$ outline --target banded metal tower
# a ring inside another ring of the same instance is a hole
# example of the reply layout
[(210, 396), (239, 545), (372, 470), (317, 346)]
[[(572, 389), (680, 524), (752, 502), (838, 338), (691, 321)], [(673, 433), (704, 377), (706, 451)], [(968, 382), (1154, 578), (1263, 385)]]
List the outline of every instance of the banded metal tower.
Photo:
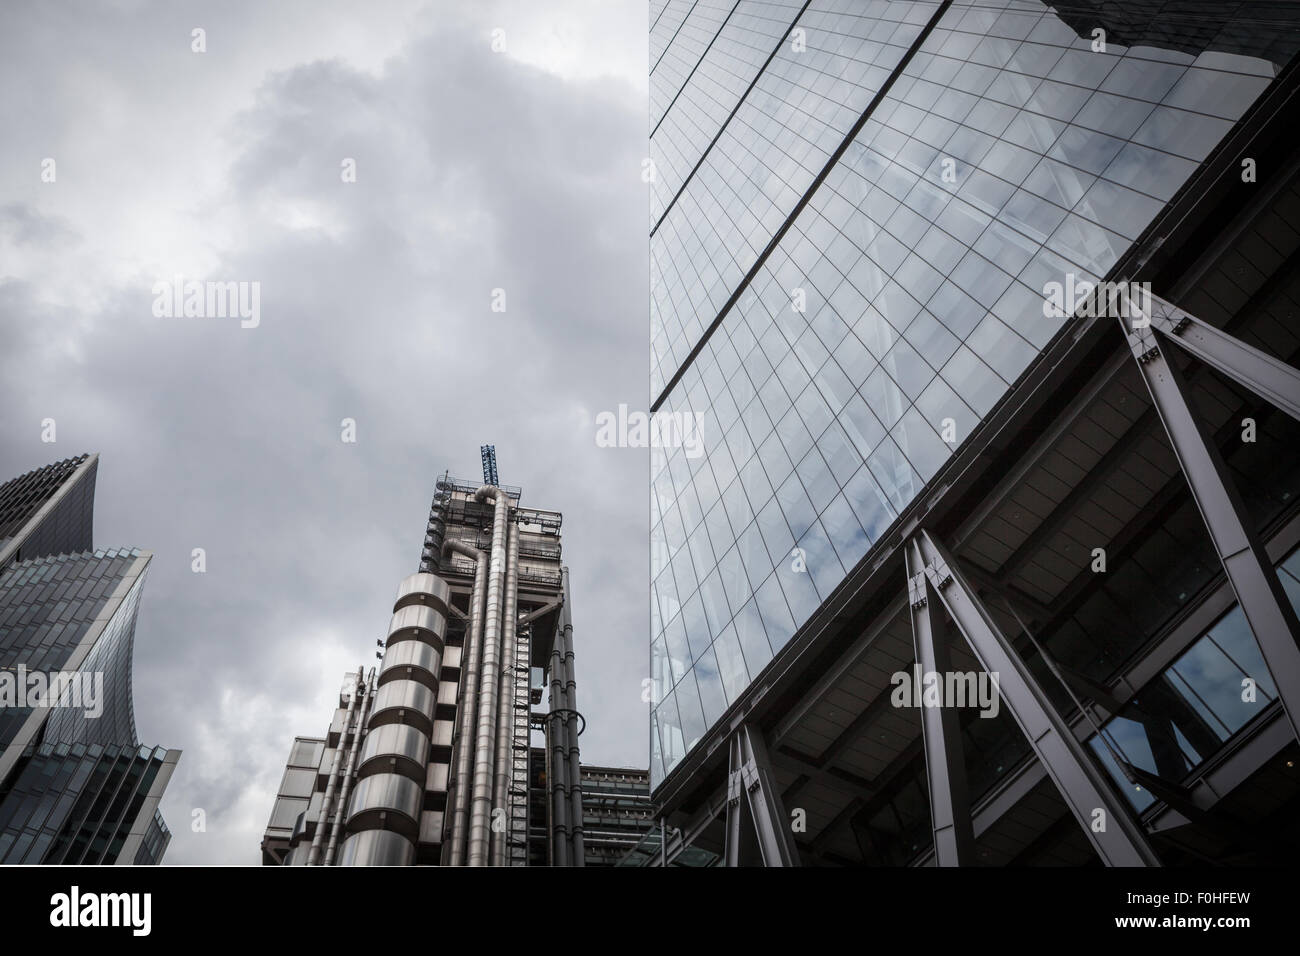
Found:
[[(380, 640), (379, 667), (347, 673), (329, 733), (323, 738), (296, 738), (262, 846), (264, 863), (274, 865), (583, 865), (582, 795), (578, 745), (579, 725), (567, 570), (562, 563), (559, 512), (521, 507), (518, 487), (468, 482), (445, 474), (437, 481), (418, 570), (399, 585), (390, 623)], [(535, 731), (546, 742), (543, 772), (530, 774), (530, 743)], [(495, 448), (482, 447), (485, 477), (495, 475)], [(533, 713), (549, 684), (549, 710)], [(530, 802), (546, 811), (530, 813)]]

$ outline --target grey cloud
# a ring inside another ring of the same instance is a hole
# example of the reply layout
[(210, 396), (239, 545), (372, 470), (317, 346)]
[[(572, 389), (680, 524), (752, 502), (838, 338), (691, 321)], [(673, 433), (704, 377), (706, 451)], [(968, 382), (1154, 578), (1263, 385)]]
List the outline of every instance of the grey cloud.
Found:
[(57, 242), (75, 244), (79, 238), (75, 230), (61, 217), (46, 216), (31, 204), (22, 202), (0, 203), (0, 229), (9, 232), (16, 244), (47, 244)]
[[(95, 542), (155, 550), (137, 633), (135, 680), (138, 723), (143, 740), (186, 750), (163, 807), (175, 834), (167, 862), (253, 862), (291, 736), (323, 732), (342, 672), (366, 659), (383, 627), (396, 581), (415, 566), (434, 477), (445, 467), (473, 478), (481, 441), (497, 444), (504, 481), (524, 485), (526, 502), (565, 511), (565, 549), (572, 570), (587, 761), (645, 766), (647, 732), (639, 685), (646, 669), (646, 460), (642, 451), (596, 449), (590, 417), (621, 402), (645, 403), (645, 192), (638, 176), (646, 125), (643, 95), (617, 80), (573, 82), (498, 56), (463, 38), (486, 27), (461, 9), (442, 5), (377, 72), (325, 58), (266, 73), (243, 107), (222, 117), (214, 138), (229, 150), (225, 182), (192, 197), (195, 235), (219, 220), (233, 227), (214, 268), (190, 278), (261, 282), (263, 322), (254, 330), (224, 319), (157, 319), (149, 312), (156, 275), (142, 264), (69, 314), (39, 274), (0, 281), (0, 334), (6, 344), (0, 395), (0, 474), (6, 477), (83, 449), (101, 452)], [(170, 59), (114, 83), (135, 122), (161, 121), (187, 84)], [(125, 145), (105, 150), (94, 182), (80, 183), (60, 170), (60, 187), (85, 189), (111, 205), (117, 165), (139, 161)], [(239, 47), (258, 20), (241, 6), (221, 28), (225, 47)], [(96, 102), (57, 98), (57, 125), (68, 128)], [(25, 57), (49, 56), (57, 35), (35, 28)], [(153, 8), (140, 7), (127, 19), (158, 42)], [(59, 444), (41, 445), (38, 422), (49, 415), (59, 421)], [(25, 145), (21, 123), (0, 149), (0, 164)], [(292, 13), (272, 25), (282, 31), (311, 30), (313, 22)], [(358, 158), (358, 183), (339, 181), (342, 157)], [(358, 445), (338, 440), (343, 417), (357, 419)], [(72, 235), (51, 238), (51, 256), (74, 253)], [(508, 312), (489, 312), (490, 292), (507, 289)], [(190, 552), (206, 549), (208, 573), (190, 573)], [(151, 196), (145, 191), (121, 215), (146, 215)], [(190, 832), (191, 809), (206, 811), (207, 833)], [(95, 30), (97, 13), (88, 11), (78, 29)]]

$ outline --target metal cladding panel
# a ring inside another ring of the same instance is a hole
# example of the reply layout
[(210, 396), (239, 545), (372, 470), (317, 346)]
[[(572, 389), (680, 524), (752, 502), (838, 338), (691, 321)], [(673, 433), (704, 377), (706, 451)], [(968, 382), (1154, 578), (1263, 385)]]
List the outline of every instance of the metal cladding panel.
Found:
[(344, 842), (339, 852), (338, 866), (408, 866), (414, 864), (415, 848), (411, 842), (399, 834), (385, 830), (366, 830), (349, 836)]
[(447, 623), (445, 615), (431, 607), (416, 605), (404, 605), (394, 612), (389, 627), (389, 644), (407, 638), (424, 640), (441, 650)]
[(435, 692), (425, 685), (409, 679), (392, 680), (377, 689), (371, 711), (370, 728), (374, 729), (382, 724), (395, 722), (410, 723), (426, 731), (430, 729), (436, 704)]
[(390, 643), (384, 655), (377, 683), (382, 686), (393, 680), (409, 677), (431, 687), (437, 686), (442, 666), (441, 655), (435, 646), (415, 637), (408, 639), (404, 639)]
[(432, 573), (419, 572), (405, 578), (399, 585), (394, 607), (395, 612), (410, 605), (426, 605), (445, 615), (450, 602), (450, 590), (446, 582)]
[(358, 774), (364, 776), (371, 773), (388, 771), (391, 766), (399, 772), (412, 776), (423, 782), (430, 743), (428, 736), (418, 728), (404, 724), (387, 724), (373, 729), (366, 735), (359, 759)]
[(408, 777), (391, 773), (382, 773), (357, 779), (350, 796), (346, 816), (350, 830), (403, 828), (413, 832), (418, 825), (423, 788)]

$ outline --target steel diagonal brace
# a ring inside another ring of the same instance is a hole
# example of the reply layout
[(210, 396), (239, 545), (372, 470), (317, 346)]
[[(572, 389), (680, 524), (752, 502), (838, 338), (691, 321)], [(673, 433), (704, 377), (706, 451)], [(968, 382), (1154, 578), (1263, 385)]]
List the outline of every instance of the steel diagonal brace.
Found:
[[(920, 714), (932, 835), (936, 862), (940, 866), (976, 865), (975, 840), (960, 723), (957, 710), (951, 707), (922, 707)], [(935, 581), (951, 582), (946, 566), (925, 565), (916, 541), (905, 543), (905, 561), (908, 573), (914, 648), (919, 676), (929, 673), (944, 674), (951, 670), (940, 603), (929, 601), (929, 590), (938, 590)]]
[[(1257, 644), (1293, 729), (1300, 733), (1300, 621), (1287, 596), (1224, 459), (1203, 420), (1193, 410), (1183, 373), (1166, 346), (1143, 353), (1141, 335), (1151, 329), (1132, 330), (1121, 320), (1140, 372), (1226, 575)], [(1160, 334), (1185, 345), (1193, 328), (1223, 364), (1215, 365), (1246, 387), (1267, 398), (1281, 388), (1283, 401), (1296, 398), (1298, 373), (1270, 359), (1275, 377), (1265, 368), (1268, 357), (1256, 352), (1253, 369), (1239, 367), (1255, 351), (1160, 300), (1151, 324), (1171, 330)]]
[(1096, 762), (1089, 756), (1055, 708), (1027, 666), (943, 546), (928, 531), (921, 530), (914, 539), (926, 568), (927, 579), (936, 583), (935, 594), (987, 673), (998, 675), (998, 685), (1002, 700), (1105, 865), (1159, 866), (1159, 859), (1147, 840), (1147, 834), (1112, 787)]
[(757, 862), (770, 867), (788, 867), (801, 865), (790, 824), (771, 778), (766, 747), (758, 730), (744, 723), (734, 733), (731, 742), (731, 768), (728, 776), (727, 807), (726, 861), (728, 866), (746, 865), (757, 853)]
[(1161, 337), (1177, 343), (1182, 350), (1215, 369), (1296, 419), (1300, 421), (1300, 371), (1158, 297), (1153, 297), (1151, 326)]

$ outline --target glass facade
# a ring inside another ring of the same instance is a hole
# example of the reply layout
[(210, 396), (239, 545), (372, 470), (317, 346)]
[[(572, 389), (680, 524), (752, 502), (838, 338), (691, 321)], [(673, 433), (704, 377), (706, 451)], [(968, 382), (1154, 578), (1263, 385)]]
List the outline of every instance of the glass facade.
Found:
[[(94, 492), (97, 467), (97, 458), (74, 483), (69, 484), (79, 468), (89, 460), (89, 455), (81, 455), (40, 468), (0, 485), (0, 567), (34, 556), (85, 551), (91, 549)], [(43, 507), (57, 497), (57, 501), (48, 513), (34, 526), (28, 526)]]
[[(113, 864), (165, 763), (166, 750), (135, 745), (45, 744), (27, 761), (0, 805), (0, 863)], [(166, 829), (159, 815), (154, 816), (149, 835), (132, 861), (157, 862), (166, 843)]]
[(79, 669), (84, 673), (103, 675), (102, 712), (97, 717), (88, 718), (83, 711), (73, 708), (54, 709), (45, 727), (43, 739), (48, 742), (116, 744), (126, 741), (135, 743), (138, 739), (134, 718), (132, 695), (132, 670), (134, 635), (140, 599), (147, 572), (141, 571), (108, 622)]
[[(1224, 742), (1279, 700), (1269, 672), (1240, 607), (1235, 605), (1155, 679), (1149, 682), (1121, 712), (1107, 721), (1089, 743), (1120, 789), (1139, 812), (1155, 802), (1150, 792), (1127, 779), (1116, 758), (1175, 785), (1220, 749)], [(1300, 613), (1300, 550), (1295, 550), (1282, 562), (1277, 571), (1293, 607)]]
[(652, 669), (651, 773), (656, 786), (740, 695), (962, 445), (1066, 321), (1044, 316), (1046, 286), (1103, 279), (1294, 54), (1300, 38), (1234, 6), (1194, 17), (1158, 4), (1126, 4), (1121, 20), (1109, 20), (1112, 5), (1006, 0), (943, 3), (843, 2), (706, 4), (658, 3), (651, 10), (651, 393), (653, 409), (696, 416), (705, 444), (701, 455), (682, 448), (653, 450), (651, 483)]
[[(12, 673), (16, 682), (20, 664), (28, 674), (60, 672), (108, 604), (111, 596), (141, 556), (135, 548), (45, 557), (12, 566), (0, 576), (0, 672)], [(47, 739), (103, 743), (137, 741), (131, 706), (131, 662), (134, 628), (143, 575), (139, 576), (116, 609), (78, 671), (104, 674), (103, 715), (88, 720), (80, 709), (52, 708), (43, 732)], [(9, 746), (33, 709), (15, 706), (0, 708), (0, 754)]]
[(134, 863), (159, 863), (170, 837), (156, 806), (179, 753), (140, 745), (133, 715), (132, 672), (134, 633), (149, 555), (136, 549), (89, 550), (97, 457), (82, 456), (42, 468), (0, 486), (0, 863), (114, 863), (125, 849)]

